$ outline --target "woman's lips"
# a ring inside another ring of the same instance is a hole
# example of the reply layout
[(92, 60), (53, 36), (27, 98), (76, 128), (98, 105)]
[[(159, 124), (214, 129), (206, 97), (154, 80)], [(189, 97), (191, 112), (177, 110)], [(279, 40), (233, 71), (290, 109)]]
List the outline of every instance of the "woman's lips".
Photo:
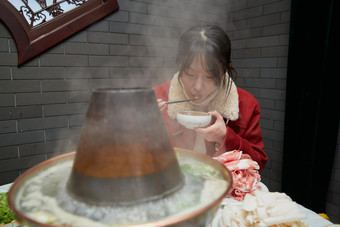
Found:
[(193, 98), (198, 100), (196, 100), (191, 101), (195, 103), (199, 103), (203, 100), (201, 100), (201, 96), (197, 95), (193, 95)]

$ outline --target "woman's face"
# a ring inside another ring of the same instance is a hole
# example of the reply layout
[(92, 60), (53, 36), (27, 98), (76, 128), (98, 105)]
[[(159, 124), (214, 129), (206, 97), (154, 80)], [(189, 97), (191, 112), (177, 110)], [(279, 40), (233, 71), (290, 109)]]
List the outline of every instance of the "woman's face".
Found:
[(183, 71), (181, 78), (182, 83), (187, 94), (191, 98), (199, 98), (199, 100), (192, 101), (197, 104), (201, 103), (211, 94), (217, 89), (216, 81), (214, 76), (212, 72), (206, 71), (204, 66), (205, 62), (204, 58), (196, 57), (193, 61), (189, 68)]

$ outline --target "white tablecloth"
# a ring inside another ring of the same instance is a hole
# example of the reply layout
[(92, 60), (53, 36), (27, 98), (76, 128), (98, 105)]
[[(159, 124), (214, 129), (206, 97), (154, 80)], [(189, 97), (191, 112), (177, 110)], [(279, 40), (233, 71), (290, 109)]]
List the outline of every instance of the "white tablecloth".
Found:
[(9, 191), (10, 187), (11, 187), (12, 183), (8, 184), (7, 184), (0, 186), (0, 193)]
[[(299, 204), (297, 204), (300, 211), (307, 216), (307, 219), (304, 221), (307, 223), (312, 227), (325, 227), (332, 224), (333, 223), (324, 218), (319, 215), (311, 210), (306, 208), (303, 206)], [(0, 193), (3, 192), (7, 192), (10, 188), (12, 184), (8, 184), (0, 186)], [(214, 225), (213, 227), (215, 227)]]
[(308, 224), (313, 227), (322, 227), (327, 226), (332, 224), (333, 223), (324, 218), (319, 215), (311, 210), (306, 208), (303, 206), (299, 204), (297, 204), (298, 208), (301, 212), (307, 216), (307, 219), (304, 221)]

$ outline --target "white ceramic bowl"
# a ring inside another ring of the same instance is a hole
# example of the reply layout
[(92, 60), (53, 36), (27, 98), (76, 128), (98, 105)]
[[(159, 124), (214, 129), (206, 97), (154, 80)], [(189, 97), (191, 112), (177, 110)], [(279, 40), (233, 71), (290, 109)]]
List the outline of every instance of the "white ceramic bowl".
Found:
[(208, 125), (211, 121), (212, 117), (209, 113), (205, 112), (195, 111), (182, 111), (177, 113), (177, 121), (182, 125), (189, 129), (192, 129), (198, 127), (204, 127)]

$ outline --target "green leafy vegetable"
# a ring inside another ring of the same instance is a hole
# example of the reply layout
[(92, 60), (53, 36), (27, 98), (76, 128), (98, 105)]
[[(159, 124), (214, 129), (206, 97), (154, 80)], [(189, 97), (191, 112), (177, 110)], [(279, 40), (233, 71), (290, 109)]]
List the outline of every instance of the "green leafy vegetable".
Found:
[(0, 225), (2, 224), (6, 224), (11, 222), (15, 219), (15, 215), (13, 211), (9, 208), (7, 200), (7, 193), (0, 193)]
[(203, 176), (207, 174), (211, 176), (214, 176), (218, 174), (218, 173), (213, 167), (206, 165), (205, 165), (198, 163), (192, 163), (188, 164), (186, 163), (181, 165), (181, 169), (186, 172), (192, 176), (197, 177), (199, 177)]

